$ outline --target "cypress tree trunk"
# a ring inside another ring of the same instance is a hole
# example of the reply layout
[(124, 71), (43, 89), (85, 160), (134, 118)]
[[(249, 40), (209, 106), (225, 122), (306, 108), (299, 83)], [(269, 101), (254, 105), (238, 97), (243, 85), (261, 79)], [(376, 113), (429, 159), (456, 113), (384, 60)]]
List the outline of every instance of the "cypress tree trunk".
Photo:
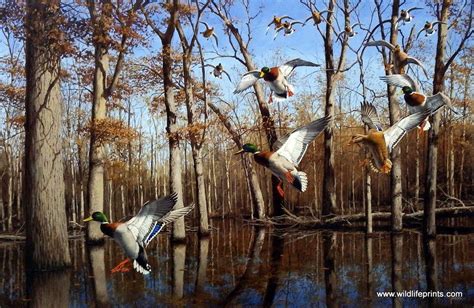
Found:
[[(440, 114), (439, 112), (432, 117), (432, 126), (429, 133), (425, 184), (424, 209), (425, 214), (424, 219), (425, 235), (432, 237), (436, 235), (436, 227), (435, 212), (437, 196), (436, 194), (437, 186), (437, 169), (438, 147), (438, 140), (440, 120)], [(440, 24), (438, 34), (438, 39), (436, 51), (435, 66), (435, 71), (433, 85), (433, 94), (443, 91), (444, 87), (445, 65), (444, 66), (445, 51), (447, 43), (447, 24)], [(440, 21), (447, 23), (448, 19), (449, 13), (449, 7), (452, 5), (451, 0), (444, 0), (442, 4)]]
[[(111, 11), (104, 9), (100, 17), (97, 14), (94, 1), (90, 0), (88, 4), (92, 22), (94, 26), (94, 36), (96, 39), (94, 42), (95, 52), (95, 62), (93, 86), (92, 110), (89, 155), (89, 175), (87, 185), (87, 202), (90, 213), (98, 211), (104, 212), (104, 168), (103, 164), (104, 156), (104, 147), (98, 139), (98, 135), (95, 129), (98, 124), (106, 118), (106, 95), (107, 73), (109, 65), (109, 56), (106, 46), (97, 39), (99, 38), (104, 36), (103, 29), (99, 27), (102, 18), (107, 18)], [(99, 242), (103, 241), (103, 235), (100, 229), (100, 224), (96, 223), (89, 223), (87, 226), (87, 235), (86, 237), (89, 242)]]
[(61, 105), (59, 79), (60, 63), (59, 47), (60, 43), (59, 38), (53, 37), (50, 33), (59, 33), (58, 22), (60, 17), (59, 6), (59, 0), (46, 2), (30, 0), (27, 4), (26, 31), (26, 96), (25, 151), (25, 168), (24, 187), (29, 188), (24, 190), (23, 196), (26, 218), (26, 255), (28, 263), (33, 270), (44, 270), (64, 267), (71, 265), (67, 231), (67, 221), (65, 207), (65, 189), (63, 175), (62, 145), (60, 136), (61, 130)]

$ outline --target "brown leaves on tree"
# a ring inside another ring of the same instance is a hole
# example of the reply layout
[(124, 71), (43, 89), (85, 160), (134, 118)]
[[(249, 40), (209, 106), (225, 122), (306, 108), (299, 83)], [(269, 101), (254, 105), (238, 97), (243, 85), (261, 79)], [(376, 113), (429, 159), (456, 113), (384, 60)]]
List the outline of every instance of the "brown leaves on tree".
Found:
[(109, 118), (100, 119), (93, 122), (89, 122), (82, 130), (89, 136), (93, 135), (97, 139), (97, 144), (102, 145), (108, 143), (112, 143), (120, 145), (128, 144), (131, 141), (138, 137), (138, 132), (134, 129), (128, 126), (127, 124), (120, 120)]

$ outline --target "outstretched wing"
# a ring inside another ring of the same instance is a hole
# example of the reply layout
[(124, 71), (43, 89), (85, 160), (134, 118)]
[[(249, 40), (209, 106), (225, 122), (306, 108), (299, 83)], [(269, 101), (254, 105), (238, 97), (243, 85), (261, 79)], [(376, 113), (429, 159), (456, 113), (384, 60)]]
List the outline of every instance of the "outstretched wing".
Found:
[(407, 63), (410, 63), (420, 66), (424, 73), (426, 77), (430, 77), (428, 75), (428, 73), (421, 61), (413, 57), (407, 57)]
[(377, 41), (372, 41), (365, 44), (365, 46), (371, 46), (386, 47), (393, 51), (395, 48), (395, 46), (394, 46), (388, 42), (383, 40), (375, 40)]
[(298, 58), (287, 62), (279, 67), (280, 70), (286, 78), (289, 77), (296, 67), (306, 66), (313, 67), (317, 67), (321, 65), (312, 62), (303, 60), (299, 58)]
[(137, 240), (138, 243), (144, 247), (155, 237), (164, 225), (159, 223), (160, 219), (168, 215), (174, 206), (177, 200), (177, 194), (174, 193), (170, 195), (154, 201), (146, 203), (135, 217), (126, 222), (128, 228)]
[(415, 7), (413, 7), (407, 10), (408, 14), (409, 13), (415, 10), (419, 10), (423, 8)]
[(291, 162), (297, 167), (304, 156), (304, 155), (310, 143), (325, 129), (329, 122), (332, 117), (328, 116), (323, 118), (316, 120), (302, 127), (296, 129), (290, 133), (278, 139), (275, 146), (279, 149), (275, 152), (283, 156)]
[(216, 44), (216, 47), (218, 47), (218, 38), (216, 34), (214, 32), (212, 35), (215, 40)]
[(411, 88), (416, 92), (420, 92), (420, 88), (419, 86), (409, 75), (405, 74), (391, 74), (393, 75), (381, 76), (380, 79), (390, 85), (402, 88), (405, 86), (407, 86)]
[(258, 79), (260, 79), (259, 75), (260, 71), (258, 70), (254, 70), (248, 72), (243, 75), (238, 85), (234, 91), (233, 93), (235, 94), (240, 93), (244, 91), (256, 83)]
[(445, 105), (451, 108), (451, 101), (448, 96), (440, 92), (435, 95), (427, 97), (426, 101), (426, 105), (427, 107), (430, 111), (430, 115), (432, 115)]
[(189, 205), (191, 206), (184, 207), (179, 209), (173, 210), (169, 212), (158, 220), (158, 223), (160, 223), (164, 225), (171, 223), (175, 221), (182, 216), (186, 215), (194, 209), (194, 204)]
[(418, 112), (410, 115), (402, 119), (396, 123), (384, 132), (384, 138), (389, 152), (391, 152), (397, 145), (406, 134), (407, 132), (421, 124), (430, 114), (431, 112), (429, 109), (422, 112)]
[(416, 37), (417, 41), (419, 38), (419, 37), (421, 34), (422, 33), (427, 30), (423, 27), (418, 33)]
[(206, 22), (202, 21), (199, 22), (203, 24), (204, 24), (207, 30), (208, 29), (210, 28), (208, 24)]
[(362, 122), (368, 126), (372, 129), (379, 131), (382, 131), (382, 125), (378, 117), (376, 109), (373, 105), (367, 102), (363, 102), (362, 104), (361, 102), (361, 116)]

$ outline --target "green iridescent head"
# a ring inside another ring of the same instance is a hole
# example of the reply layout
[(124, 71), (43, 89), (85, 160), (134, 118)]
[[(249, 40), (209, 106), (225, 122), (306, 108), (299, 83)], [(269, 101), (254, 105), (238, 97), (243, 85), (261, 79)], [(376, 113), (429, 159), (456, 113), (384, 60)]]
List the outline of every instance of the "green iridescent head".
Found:
[(412, 94), (410, 93), (414, 92), (412, 88), (408, 86), (404, 86), (403, 88), (402, 86), (402, 90), (404, 94)]
[(250, 153), (255, 153), (259, 151), (256, 145), (249, 143), (245, 143), (247, 144), (244, 144), (241, 150), (235, 153), (236, 154), (245, 153), (243, 152)]
[(100, 212), (94, 212), (91, 216), (85, 219), (84, 218), (84, 222), (93, 221), (91, 220), (103, 223), (107, 223), (108, 221), (108, 220), (104, 213)]
[(270, 69), (269, 67), (263, 67), (261, 70), (261, 72), (265, 73), (269, 73)]

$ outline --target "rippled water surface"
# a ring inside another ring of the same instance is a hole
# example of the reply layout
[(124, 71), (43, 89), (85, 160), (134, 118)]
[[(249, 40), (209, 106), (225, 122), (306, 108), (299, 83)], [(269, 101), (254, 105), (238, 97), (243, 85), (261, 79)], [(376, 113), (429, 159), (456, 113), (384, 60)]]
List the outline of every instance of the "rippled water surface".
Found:
[(380, 291), (390, 291), (392, 287), (392, 265), (396, 270), (393, 281), (399, 290), (427, 290), (427, 281), (442, 291), (463, 291), (463, 298), (438, 298), (430, 301), (412, 297), (403, 299), (402, 304), (410, 306), (435, 304), (472, 306), (474, 302), (474, 236), (470, 235), (438, 235), (436, 240), (425, 244), (419, 232), (407, 231), (401, 235), (392, 237), (389, 233), (375, 233), (372, 238), (367, 238), (364, 233), (332, 232), (325, 231), (275, 232), (270, 229), (259, 229), (234, 220), (219, 221), (213, 220), (215, 229), (208, 239), (199, 240), (196, 233), (188, 233), (188, 245), (174, 245), (170, 242), (168, 233), (161, 234), (153, 245), (149, 246), (148, 253), (153, 272), (146, 277), (133, 271), (113, 274), (109, 271), (125, 258), (119, 248), (111, 239), (104, 246), (90, 248), (80, 239), (70, 241), (73, 265), (70, 270), (62, 272), (27, 274), (23, 258), (23, 243), (0, 242), (0, 307), (26, 306), (30, 304), (41, 307), (130, 306), (221, 306), (226, 304), (241, 306), (267, 306), (316, 307), (330, 304), (349, 306), (355, 303), (360, 305), (381, 306), (393, 304), (392, 299), (377, 297), (376, 293)]

